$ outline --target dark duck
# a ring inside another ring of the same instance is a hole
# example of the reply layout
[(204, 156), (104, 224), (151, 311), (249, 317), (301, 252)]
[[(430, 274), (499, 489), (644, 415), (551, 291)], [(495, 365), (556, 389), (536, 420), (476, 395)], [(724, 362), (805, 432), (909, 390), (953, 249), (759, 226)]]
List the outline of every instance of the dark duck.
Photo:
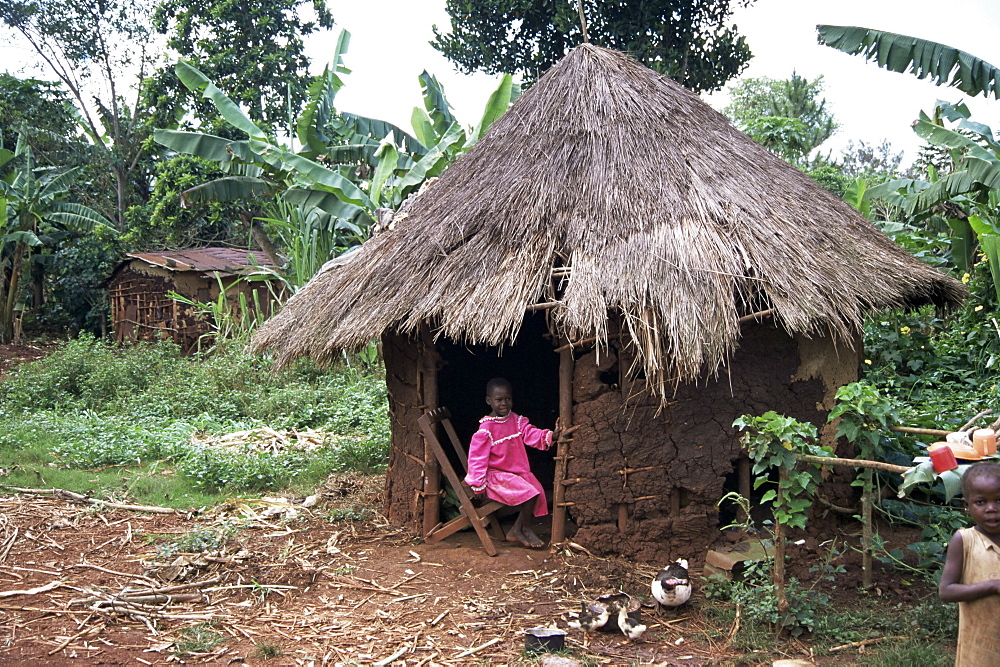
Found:
[(638, 639), (647, 628), (639, 621), (639, 602), (623, 592), (616, 592), (599, 597), (594, 602), (581, 602), (581, 611), (568, 613), (568, 624), (570, 628), (580, 629), (587, 633), (597, 630), (608, 632), (620, 632), (631, 640)]
[(660, 606), (675, 608), (681, 606), (691, 598), (692, 589), (688, 569), (688, 561), (684, 559), (680, 559), (668, 565), (656, 575), (651, 584), (651, 594)]

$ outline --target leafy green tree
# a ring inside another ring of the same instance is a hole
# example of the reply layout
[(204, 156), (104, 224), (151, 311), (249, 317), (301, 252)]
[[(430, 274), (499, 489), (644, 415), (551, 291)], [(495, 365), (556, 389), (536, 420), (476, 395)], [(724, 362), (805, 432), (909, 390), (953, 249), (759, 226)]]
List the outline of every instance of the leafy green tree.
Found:
[(752, 78), (739, 82), (728, 89), (732, 101), (723, 111), (738, 127), (760, 143), (788, 161), (798, 164), (804, 163), (809, 155), (836, 132), (838, 124), (821, 96), (824, 88), (822, 75), (811, 81), (793, 72), (790, 79), (778, 80), (767, 77)]
[(0, 150), (0, 166), (12, 166), (0, 181), (0, 343), (10, 343), (14, 333), (14, 319), (21, 295), (21, 286), (26, 266), (32, 254), (47, 246), (53, 248), (70, 235), (91, 233), (96, 228), (106, 228), (111, 224), (101, 215), (89, 207), (67, 201), (71, 194), (70, 185), (79, 172), (80, 168), (59, 171), (36, 167), (32, 149), (22, 139), (14, 152)]
[[(324, 247), (343, 249), (345, 236), (360, 244), (375, 218), (397, 207), (427, 180), (436, 175), (484, 134), (490, 124), (504, 112), (521, 91), (507, 75), (503, 77), (476, 126), (466, 129), (454, 118), (439, 82), (426, 72), (419, 77), (423, 86), (424, 108), (416, 107), (412, 115), (414, 135), (383, 121), (336, 111), (333, 98), (343, 84), (338, 74), (346, 71), (340, 60), (350, 38), (345, 32), (338, 41), (333, 62), (310, 88), (310, 98), (296, 128), (301, 149), (294, 153), (258, 124), (199, 71), (183, 61), (176, 66), (177, 75), (187, 87), (210, 100), (240, 140), (199, 132), (158, 129), (153, 138), (168, 149), (216, 162), (227, 175), (184, 190), (180, 199), (187, 204), (215, 202), (242, 203), (260, 242), (265, 236), (258, 222), (265, 217), (286, 241), (297, 232), (322, 238)], [(263, 210), (278, 195), (280, 209), (282, 204), (301, 208), (287, 226), (274, 222), (284, 213)], [(286, 243), (286, 248), (301, 246), (297, 243)]]
[[(310, 79), (307, 73), (309, 62), (304, 53), (303, 37), (321, 28), (330, 28), (334, 21), (323, 0), (251, 0), (244, 2), (217, 0), (194, 2), (190, 0), (161, 0), (154, 15), (153, 24), (156, 31), (167, 36), (167, 47), (198, 69), (248, 111), (250, 118), (267, 126), (288, 128), (290, 113), (297, 114), (305, 100)], [(193, 111), (198, 119), (214, 130), (219, 131), (218, 115), (208, 100), (198, 98), (177, 79), (171, 66), (157, 72), (146, 94), (160, 103), (160, 127), (168, 126), (162, 122), (164, 112)], [(312, 5), (315, 21), (306, 21), (302, 19), (306, 4)]]
[(902, 152), (895, 152), (888, 140), (883, 140), (879, 145), (871, 144), (861, 140), (856, 143), (852, 140), (847, 145), (842, 152), (838, 163), (845, 175), (852, 177), (866, 175), (892, 177), (898, 174), (903, 155)]
[[(720, 89), (726, 81), (740, 73), (751, 58), (749, 47), (736, 28), (728, 25), (734, 6), (749, 6), (753, 0), (652, 0), (641, 2), (604, 2), (582, 0), (589, 38), (594, 44), (627, 52), (651, 68), (666, 75), (696, 92)], [(577, 0), (447, 0), (446, 8), (451, 20), (451, 32), (445, 33), (436, 28), (432, 45), (465, 72), (484, 71), (490, 74), (520, 74), (527, 85), (531, 83), (583, 40)]]
[(63, 90), (55, 83), (31, 78), (21, 79), (9, 73), (0, 73), (0, 149), (14, 150), (20, 133), (24, 133), (40, 164), (65, 164), (72, 150), (68, 145), (79, 143), (82, 139), (72, 104)]
[(108, 175), (111, 181), (104, 190), (110, 194), (106, 201), (93, 202), (123, 229), (126, 209), (143, 198), (148, 188), (148, 175), (142, 161), (148, 128), (141, 122), (146, 109), (136, 98), (128, 104), (124, 95), (144, 78), (155, 55), (148, 22), (153, 0), (107, 0), (97, 3), (86, 0), (13, 0), (0, 3), (0, 22), (18, 33), (31, 47), (66, 88), (80, 115), (80, 125), (95, 148), (93, 158), (101, 162), (95, 173)]
[(226, 175), (215, 162), (189, 155), (180, 154), (157, 161), (154, 168), (154, 187), (147, 202), (132, 207), (128, 212), (128, 230), (121, 239), (127, 248), (141, 250), (173, 249), (219, 245), (241, 245), (245, 243), (246, 230), (241, 221), (242, 207), (231, 203), (182, 201), (182, 193), (191, 188)]

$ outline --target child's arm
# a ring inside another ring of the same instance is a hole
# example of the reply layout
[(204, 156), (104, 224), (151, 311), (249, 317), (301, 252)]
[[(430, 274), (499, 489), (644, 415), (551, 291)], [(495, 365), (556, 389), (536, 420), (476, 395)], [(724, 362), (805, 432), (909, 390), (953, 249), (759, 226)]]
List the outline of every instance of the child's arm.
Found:
[(484, 492), (487, 484), (486, 477), (490, 452), (490, 434), (480, 429), (473, 436), (468, 450), (467, 473), (464, 481), (468, 484), (477, 495)]
[(520, 426), (520, 431), (525, 445), (540, 450), (546, 450), (550, 448), (555, 440), (556, 436), (555, 432), (547, 429), (541, 429), (534, 426), (527, 421), (527, 419), (522, 417), (523, 421)]
[(972, 584), (960, 584), (964, 563), (964, 557), (963, 540), (961, 534), (956, 531), (949, 543), (939, 588), (939, 596), (942, 601), (947, 603), (954, 602), (970, 601), (996, 594), (1000, 594), (1000, 580), (990, 580)]

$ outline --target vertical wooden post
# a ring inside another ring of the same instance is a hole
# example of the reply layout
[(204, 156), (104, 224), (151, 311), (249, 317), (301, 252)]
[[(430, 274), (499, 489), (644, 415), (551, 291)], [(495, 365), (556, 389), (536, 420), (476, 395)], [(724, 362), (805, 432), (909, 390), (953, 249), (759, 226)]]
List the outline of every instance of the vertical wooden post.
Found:
[[(553, 492), (553, 508), (550, 544), (557, 544), (565, 540), (566, 505), (564, 505), (565, 489), (563, 482), (567, 478), (569, 449), (569, 439), (561, 435), (557, 444), (556, 463)], [(574, 361), (573, 351), (571, 347), (560, 351), (559, 380), (559, 417), (561, 429), (566, 430), (572, 426), (573, 406), (573, 387)]]
[(873, 470), (867, 467), (862, 473), (863, 483), (862, 506), (862, 517), (863, 521), (862, 534), (862, 566), (863, 578), (862, 587), (866, 590), (871, 589), (873, 585), (872, 554), (872, 482)]
[[(738, 460), (737, 468), (738, 480), (738, 493), (749, 501), (751, 493), (751, 471), (750, 460), (747, 454), (742, 454)], [(740, 519), (744, 521), (748, 519), (741, 506), (738, 513)]]
[(617, 506), (617, 526), (619, 533), (623, 533), (627, 532), (629, 515), (627, 503), (619, 503)]
[[(440, 521), (440, 467), (428, 441), (424, 438), (424, 461), (422, 519), (422, 534), (426, 536)], [(423, 395), (422, 400), (425, 412), (439, 407), (438, 381), (437, 379), (439, 358), (429, 329), (425, 324), (421, 329), (421, 367)]]
[[(774, 525), (774, 564), (772, 581), (777, 599), (777, 606), (779, 614), (786, 614), (790, 606), (786, 596), (785, 579), (785, 532), (783, 524), (775, 518)], [(778, 494), (781, 498), (789, 472), (783, 467), (779, 467)]]

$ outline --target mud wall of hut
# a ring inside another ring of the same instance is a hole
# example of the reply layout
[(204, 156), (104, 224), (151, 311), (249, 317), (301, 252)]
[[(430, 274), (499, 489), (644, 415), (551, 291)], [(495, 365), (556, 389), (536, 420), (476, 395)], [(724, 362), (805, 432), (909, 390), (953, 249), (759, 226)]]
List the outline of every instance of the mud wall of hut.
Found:
[[(718, 502), (727, 491), (738, 489), (737, 462), (743, 454), (732, 421), (741, 414), (772, 410), (823, 426), (838, 387), (857, 378), (859, 353), (825, 339), (804, 339), (770, 326), (747, 326), (741, 345), (725, 371), (709, 381), (681, 386), (666, 408), (646, 390), (642, 377), (636, 377), (628, 350), (615, 347), (599, 356), (594, 350), (577, 352), (573, 382), (573, 424), (579, 426), (570, 444), (565, 497), (573, 540), (598, 553), (612, 553), (652, 561), (682, 557), (700, 561), (707, 547), (720, 538)], [(416, 421), (423, 412), (438, 405), (438, 369), (457, 362), (427, 339), (388, 334), (382, 338), (392, 429), (390, 458), (386, 484), (385, 511), (391, 521), (419, 532), (438, 521), (437, 500), (428, 503), (425, 491), (425, 446)], [(834, 427), (821, 426), (821, 439), (832, 446)], [(479, 396), (479, 379), (468, 390)], [(424, 518), (425, 502), (434, 515)]]
[[(704, 383), (682, 386), (664, 409), (656, 398), (643, 390), (642, 378), (630, 378), (627, 350), (598, 358), (593, 351), (577, 359), (574, 383), (574, 424), (579, 425), (571, 446), (565, 499), (570, 517), (577, 528), (575, 540), (592, 550), (651, 560), (684, 557), (700, 560), (709, 544), (719, 537), (719, 512), (717, 504), (727, 490), (737, 490), (736, 467), (742, 451), (732, 421), (742, 413), (760, 414), (770, 409), (817, 424), (824, 424), (838, 386), (857, 379), (858, 352), (836, 348), (830, 340), (797, 339), (771, 326), (748, 327), (727, 371)], [(824, 427), (821, 437), (832, 445), (833, 431)]]
[(418, 532), (422, 525), (422, 498), (424, 479), (424, 441), (416, 421), (428, 409), (423, 400), (425, 376), (422, 362), (424, 355), (416, 340), (394, 333), (382, 336), (382, 351), (385, 364), (391, 428), (391, 446), (386, 477), (385, 514), (394, 524), (406, 526)]

